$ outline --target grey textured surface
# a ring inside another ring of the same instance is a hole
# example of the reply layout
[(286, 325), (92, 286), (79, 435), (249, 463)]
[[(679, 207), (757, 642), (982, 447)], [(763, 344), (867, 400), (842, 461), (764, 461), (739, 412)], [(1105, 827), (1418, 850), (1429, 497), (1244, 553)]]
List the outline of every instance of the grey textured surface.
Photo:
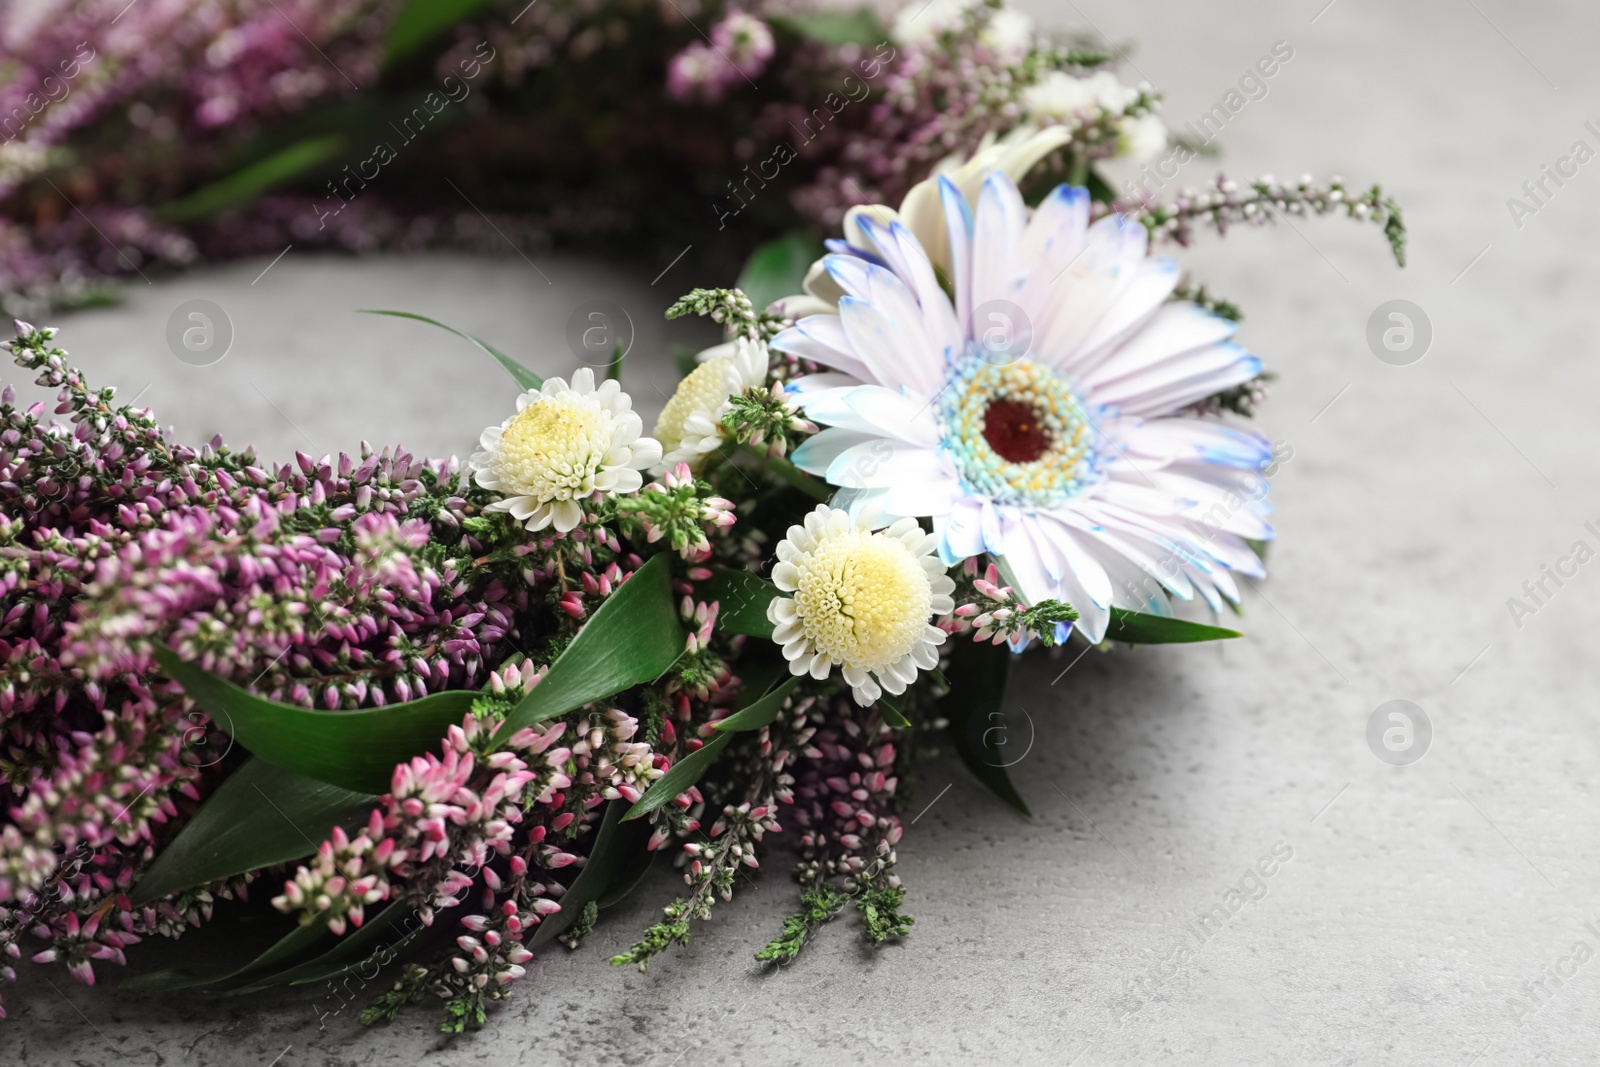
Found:
[[(1248, 595), (1247, 640), (1220, 647), (1153, 649), (1022, 666), (1014, 694), (1037, 733), (1013, 774), (1038, 816), (1023, 822), (946, 761), (929, 767), (900, 856), (918, 926), (904, 943), (870, 954), (841, 922), (786, 972), (765, 975), (750, 959), (793, 899), (783, 859), (646, 976), (605, 966), (674, 892), (667, 876), (644, 888), (576, 954), (544, 954), (485, 1032), (441, 1042), (426, 1012), (365, 1032), (316, 990), (245, 1001), (119, 999), (52, 974), (6, 994), (14, 1019), (0, 1029), (0, 1062), (28, 1064), (701, 1064), (842, 1062), (1579, 1064), (1594, 1062), (1600, 1031), (1593, 959), (1522, 1019), (1509, 1005), (1550, 968), (1572, 969), (1576, 941), (1600, 950), (1596, 795), (1600, 737), (1589, 635), (1600, 621), (1600, 573), (1586, 566), (1518, 628), (1505, 603), (1580, 538), (1600, 547), (1583, 522), (1600, 519), (1591, 295), (1600, 284), (1595, 244), (1600, 181), (1591, 162), (1518, 230), (1505, 200), (1589, 133), (1600, 81), (1589, 54), (1600, 20), (1591, 5), (1484, 0), (1137, 3), (1034, 1), (1039, 17), (1140, 40), (1136, 70), (1165, 91), (1173, 126), (1198, 115), (1279, 39), (1296, 55), (1221, 136), (1232, 173), (1332, 173), (1383, 181), (1409, 209), (1413, 265), (1396, 272), (1374, 230), (1332, 220), (1208, 241), (1182, 258), (1249, 314), (1241, 338), (1282, 375), (1261, 425), (1295, 452), (1276, 479), (1279, 535), (1268, 583)], [(651, 412), (668, 382), (653, 311), (698, 279), (636, 263), (621, 280), (565, 259), (540, 259), (548, 285), (520, 260), (323, 261), (291, 253), (252, 285), (266, 261), (132, 291), (126, 307), (69, 318), (62, 341), (94, 375), (139, 390), (189, 438), (221, 429), (270, 453), (400, 439), (423, 453), (458, 449), (500, 413), (503, 388), (463, 345), (419, 325), (356, 318), (348, 308), (377, 305), (425, 311), (517, 350), (564, 355), (559, 332), (576, 301), (607, 294), (642, 313), (628, 385)], [(233, 354), (212, 369), (185, 368), (164, 351), (165, 316), (190, 295), (222, 302), (240, 330)], [(1434, 324), (1432, 351), (1412, 367), (1379, 363), (1363, 340), (1368, 315), (1394, 297), (1417, 301)], [(1397, 696), (1423, 705), (1435, 726), (1431, 751), (1411, 767), (1379, 763), (1364, 740), (1370, 712)], [(1193, 920), (1276, 846), (1294, 853), (1206, 944), (1191, 933)]]

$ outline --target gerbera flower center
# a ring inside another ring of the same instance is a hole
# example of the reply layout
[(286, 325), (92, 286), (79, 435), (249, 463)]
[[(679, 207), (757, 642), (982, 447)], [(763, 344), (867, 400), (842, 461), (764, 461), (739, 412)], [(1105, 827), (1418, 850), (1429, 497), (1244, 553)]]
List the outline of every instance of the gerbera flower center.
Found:
[(997, 366), (975, 355), (953, 375), (941, 412), (946, 447), (971, 490), (1000, 502), (1042, 507), (1057, 506), (1098, 480), (1092, 426), (1082, 402), (1068, 384), (1047, 367), (1025, 359)]
[(1049, 450), (1050, 439), (1038, 411), (1026, 404), (1005, 398), (998, 398), (990, 403), (985, 413), (982, 435), (997, 454), (1010, 463), (1026, 463), (1038, 460)]
[(824, 533), (815, 548), (793, 563), (800, 573), (794, 598), (801, 629), (819, 651), (828, 654), (834, 661), (876, 671), (901, 660), (922, 639), (931, 610), (932, 594), (928, 575), (916, 557), (901, 541), (853, 527), (843, 531)]
[(505, 426), (491, 460), (494, 473), (508, 493), (523, 494), (542, 500), (569, 500), (594, 492), (594, 477), (612, 445), (612, 415), (592, 397), (572, 391), (543, 398), (525, 407)]

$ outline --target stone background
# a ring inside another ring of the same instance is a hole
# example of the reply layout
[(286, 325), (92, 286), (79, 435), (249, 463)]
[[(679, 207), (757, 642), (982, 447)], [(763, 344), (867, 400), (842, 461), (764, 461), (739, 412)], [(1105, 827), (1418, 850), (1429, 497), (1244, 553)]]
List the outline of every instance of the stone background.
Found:
[[(1247, 309), (1242, 340), (1282, 375), (1260, 425), (1295, 451), (1276, 478), (1279, 536), (1268, 582), (1248, 594), (1245, 642), (1024, 662), (1011, 697), (1035, 733), (1012, 774), (1037, 814), (1031, 823), (1009, 812), (949, 760), (928, 767), (900, 853), (916, 931), (875, 954), (841, 921), (784, 973), (764, 973), (751, 959), (793, 901), (784, 858), (646, 976), (606, 966), (674, 893), (662, 872), (575, 953), (546, 953), (484, 1032), (445, 1042), (422, 1011), (387, 1029), (362, 1030), (350, 1009), (317, 1028), (318, 989), (240, 1001), (118, 999), (40, 970), (7, 997), (14, 1019), (0, 1028), (0, 1061), (19, 1064), (302, 1065), (630, 1064), (645, 1067), (898, 1061), (914, 1063), (1502, 1064), (1595, 1062), (1600, 1025), (1592, 960), (1520, 1021), (1511, 1001), (1584, 942), (1600, 950), (1596, 789), (1600, 743), (1590, 637), (1600, 622), (1600, 565), (1585, 567), (1518, 627), (1506, 602), (1579, 539), (1600, 545), (1582, 524), (1600, 518), (1595, 419), (1600, 373), (1589, 315), (1600, 272), (1595, 246), (1600, 163), (1589, 163), (1518, 228), (1505, 201), (1581, 139), (1600, 147), (1583, 122), (1600, 119), (1593, 4), (1499, 0), (1204, 0), (1031, 0), (1037, 18), (1139, 42), (1130, 74), (1162, 89), (1171, 126), (1197, 117), (1280, 39), (1295, 55), (1220, 136), (1230, 173), (1379, 180), (1406, 205), (1412, 264), (1396, 271), (1376, 230), (1333, 219), (1203, 241), (1180, 257), (1215, 291)], [(604, 297), (628, 307), (640, 333), (625, 381), (652, 417), (673, 377), (658, 353), (671, 336), (657, 312), (691, 285), (726, 283), (655, 263), (597, 264), (564, 257), (324, 259), (292, 251), (263, 275), (266, 259), (130, 290), (124, 306), (64, 318), (61, 342), (96, 379), (139, 391), (191, 441), (221, 430), (270, 454), (350, 448), (362, 437), (436, 454), (467, 449), (478, 428), (502, 417), (504, 385), (470, 348), (423, 325), (351, 315), (373, 305), (426, 312), (516, 351), (567, 360), (561, 333), (574, 305)], [(167, 353), (162, 330), (172, 308), (193, 296), (218, 301), (237, 327), (233, 352), (213, 368), (186, 367)], [(1401, 768), (1378, 761), (1364, 739), (1369, 715), (1393, 697), (1417, 701), (1435, 728), (1426, 758)], [(1426, 309), (1434, 339), (1421, 363), (1391, 367), (1368, 351), (1365, 323), (1379, 304), (1400, 297)], [(1293, 852), (1252, 900), (1202, 947), (1188, 925), (1272, 849)], [(1163, 963), (1184, 938), (1194, 952), (1177, 967)]]

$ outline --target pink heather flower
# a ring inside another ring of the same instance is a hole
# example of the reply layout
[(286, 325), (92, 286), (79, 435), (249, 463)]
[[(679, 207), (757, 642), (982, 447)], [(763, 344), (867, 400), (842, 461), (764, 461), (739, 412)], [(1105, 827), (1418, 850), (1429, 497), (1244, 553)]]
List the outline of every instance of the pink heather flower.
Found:
[(773, 35), (767, 25), (757, 17), (735, 10), (726, 16), (713, 27), (710, 34), (712, 43), (743, 77), (754, 79), (761, 74), (775, 50)]
[(732, 82), (739, 79), (739, 72), (723, 55), (703, 42), (695, 41), (688, 45), (668, 62), (667, 91), (677, 101), (711, 104), (719, 102)]

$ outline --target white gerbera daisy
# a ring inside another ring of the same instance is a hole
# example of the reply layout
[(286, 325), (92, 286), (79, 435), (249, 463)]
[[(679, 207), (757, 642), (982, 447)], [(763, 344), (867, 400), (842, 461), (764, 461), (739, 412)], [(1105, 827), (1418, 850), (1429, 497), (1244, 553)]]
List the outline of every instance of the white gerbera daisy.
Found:
[(583, 521), (583, 502), (597, 494), (632, 493), (643, 485), (640, 470), (655, 464), (662, 452), (656, 440), (639, 436), (643, 425), (617, 381), (608, 379), (596, 387), (592, 370), (583, 367), (573, 375), (571, 386), (563, 378), (548, 378), (540, 389), (531, 390), (517, 397), (517, 413), (498, 426), (485, 429), (479, 441), (482, 449), (469, 459), (478, 485), (503, 495), (484, 510), (509, 512), (532, 532), (551, 526), (565, 534)]
[(700, 365), (681, 381), (659, 417), (654, 432), (665, 453), (657, 466), (661, 471), (672, 469), (679, 462), (688, 463), (693, 468), (708, 454), (720, 446), (725, 438), (725, 430), (721, 421), (731, 408), (731, 398), (765, 384), (769, 363), (769, 354), (765, 342), (741, 337), (733, 341), (705, 350), (699, 355)]
[(936, 554), (937, 536), (926, 534), (914, 519), (903, 518), (880, 533), (871, 531), (866, 522), (823, 504), (805, 517), (804, 524), (791, 526), (777, 548), (772, 578), (779, 591), (793, 595), (772, 599), (767, 615), (775, 625), (773, 639), (781, 645), (792, 674), (823, 680), (837, 664), (858, 705), (871, 705), (885, 691), (899, 695), (919, 672), (936, 666), (945, 633), (929, 623), (930, 616), (952, 613), (954, 584)]
[[(1230, 340), (1238, 325), (1171, 296), (1179, 276), (1175, 262), (1147, 256), (1146, 230), (1116, 215), (1090, 225), (1087, 191), (1061, 186), (1030, 214), (1012, 180), (997, 172), (986, 177), (974, 212), (955, 184), (941, 180), (954, 302), (947, 297), (919, 239), (902, 224), (861, 219), (865, 243), (824, 259), (825, 270), (843, 292), (834, 313), (808, 316), (773, 340), (773, 347), (832, 368), (792, 383), (807, 416), (829, 427), (796, 450), (793, 462), (843, 488), (836, 505), (878, 508), (885, 521), (905, 516), (932, 517), (946, 564), (985, 552), (998, 557), (1027, 602), (1062, 600), (1076, 609), (1090, 641), (1104, 638), (1112, 606), (1169, 612), (1163, 592), (1184, 600), (1199, 595), (1215, 610), (1239, 597), (1231, 571), (1261, 577), (1263, 568), (1246, 541), (1273, 537), (1258, 472), (1273, 454), (1264, 437), (1185, 412), (1189, 405), (1257, 377), (1262, 363)], [(1004, 353), (985, 342), (998, 321), (1012, 331)]]

